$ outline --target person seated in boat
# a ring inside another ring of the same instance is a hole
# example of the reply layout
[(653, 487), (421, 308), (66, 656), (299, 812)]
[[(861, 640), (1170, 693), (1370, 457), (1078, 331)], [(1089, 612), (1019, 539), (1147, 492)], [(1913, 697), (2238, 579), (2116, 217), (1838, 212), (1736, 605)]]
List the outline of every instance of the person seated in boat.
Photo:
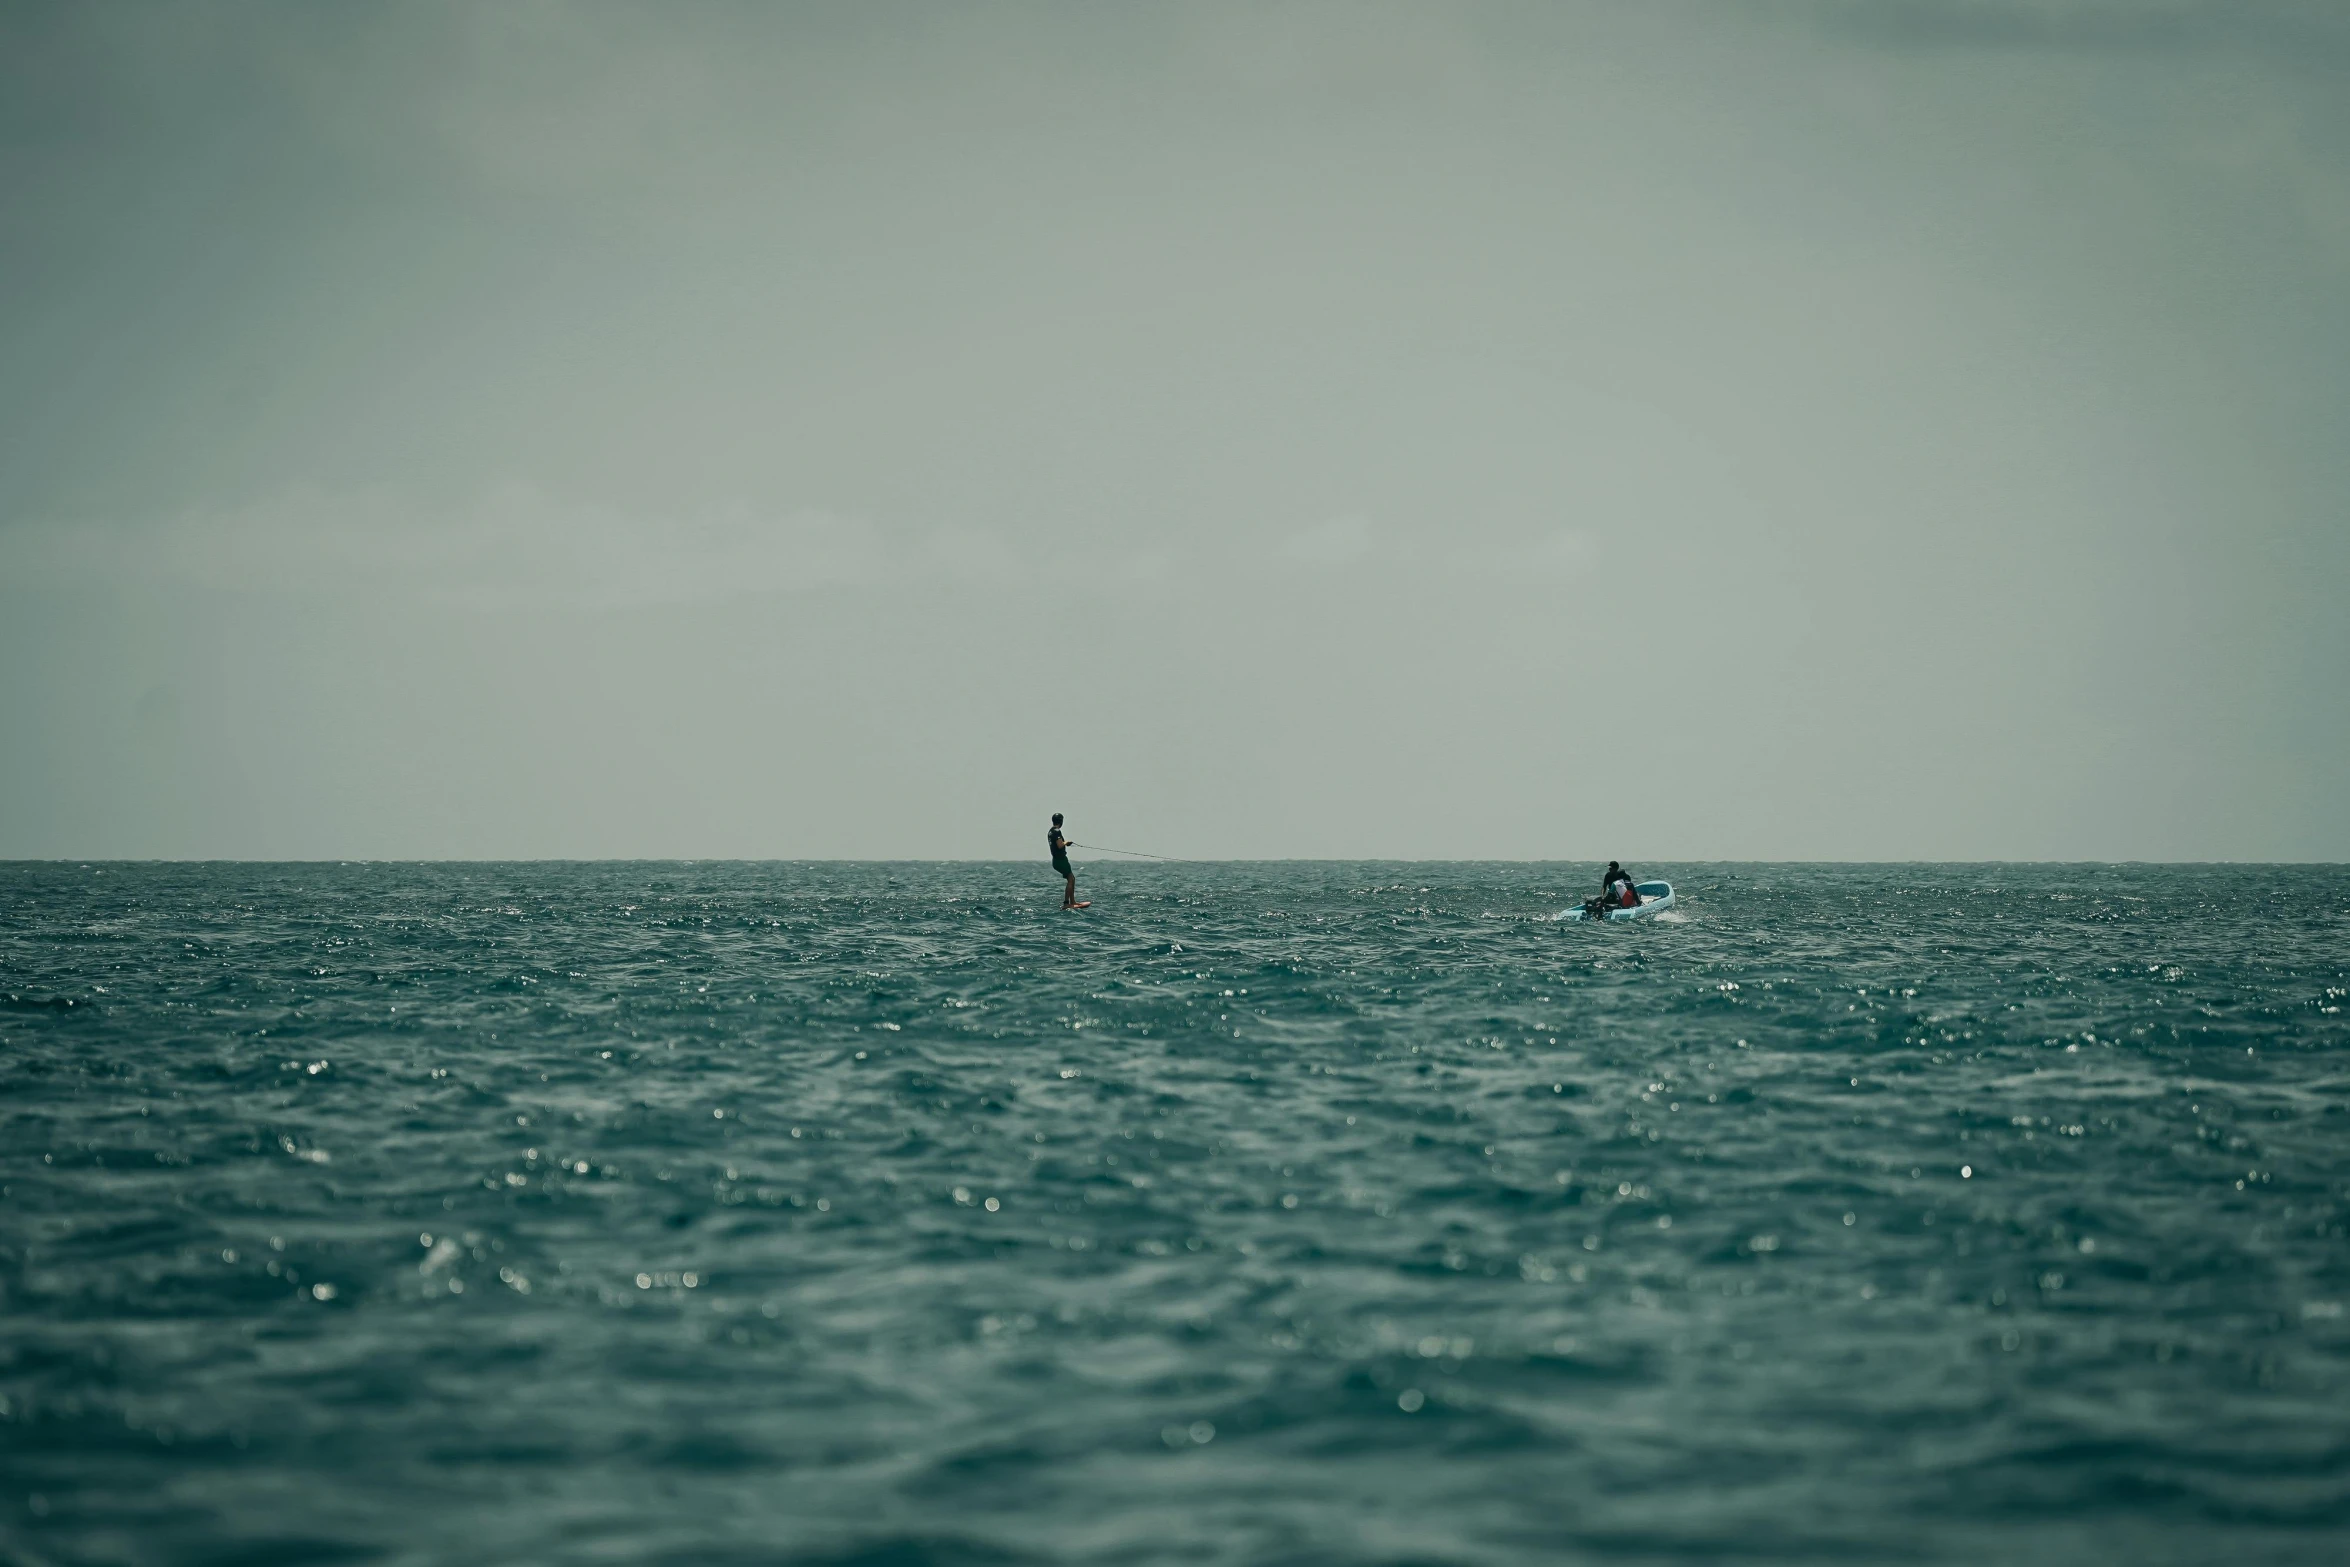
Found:
[(1637, 907), (1642, 901), (1628, 872), (1624, 871), (1618, 862), (1611, 860), (1603, 877), (1603, 898), (1610, 907)]

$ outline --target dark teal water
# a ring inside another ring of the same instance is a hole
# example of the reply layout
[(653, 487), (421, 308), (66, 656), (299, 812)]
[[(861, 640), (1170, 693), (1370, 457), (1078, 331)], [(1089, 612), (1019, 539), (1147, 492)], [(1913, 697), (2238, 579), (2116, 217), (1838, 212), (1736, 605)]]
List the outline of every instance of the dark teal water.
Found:
[(2338, 868), (1660, 866), (1686, 901), (1670, 922), (1585, 928), (1542, 921), (1594, 879), (1591, 866), (1310, 864), (1087, 868), (1091, 912), (1065, 917), (1043, 865), (0, 866), (0, 1553), (12, 1562), (1471, 1563), (1587, 1561), (2340, 1562), (2350, 1550), (2350, 874)]

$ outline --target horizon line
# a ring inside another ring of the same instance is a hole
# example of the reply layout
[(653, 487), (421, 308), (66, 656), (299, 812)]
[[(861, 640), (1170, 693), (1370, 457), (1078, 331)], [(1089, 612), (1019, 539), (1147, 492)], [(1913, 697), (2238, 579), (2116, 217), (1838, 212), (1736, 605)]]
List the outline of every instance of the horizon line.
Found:
[[(683, 855), (679, 856), (272, 856), (53, 856), (0, 856), (0, 867), (31, 866), (271, 865), (284, 866), (432, 865), (920, 865), (1029, 866), (1046, 864), (1030, 858), (919, 856), (900, 857)], [(1856, 858), (1742, 859), (1684, 859), (1669, 855), (1633, 856), (1642, 863), (1684, 866), (1935, 866), (2258, 867), (2323, 868), (2350, 865), (2350, 860), (2011, 858), (1945, 859)], [(1139, 856), (1152, 863), (1218, 866), (1355, 864), (1573, 866), (1610, 863), (1605, 857), (1519, 858), (1495, 857), (1437, 858), (1358, 856), (1261, 856), (1208, 859), (1186, 856)], [(1079, 865), (1107, 867), (1129, 862), (1120, 859), (1078, 860)]]

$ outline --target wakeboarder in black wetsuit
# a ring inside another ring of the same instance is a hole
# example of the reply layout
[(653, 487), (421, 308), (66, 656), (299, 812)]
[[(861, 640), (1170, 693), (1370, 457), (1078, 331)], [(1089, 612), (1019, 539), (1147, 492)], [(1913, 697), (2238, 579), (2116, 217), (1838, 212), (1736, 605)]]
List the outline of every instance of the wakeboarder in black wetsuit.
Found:
[(1076, 899), (1076, 883), (1074, 870), (1067, 856), (1068, 841), (1062, 831), (1063, 813), (1053, 813), (1048, 834), (1048, 846), (1053, 867), (1065, 880), (1064, 909), (1076, 909), (1088, 907), (1088, 903)]

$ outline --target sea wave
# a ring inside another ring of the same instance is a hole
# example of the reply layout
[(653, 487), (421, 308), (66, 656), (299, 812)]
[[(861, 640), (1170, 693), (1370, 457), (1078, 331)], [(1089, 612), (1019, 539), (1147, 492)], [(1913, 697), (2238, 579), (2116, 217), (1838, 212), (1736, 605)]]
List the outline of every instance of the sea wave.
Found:
[(2118, 1557), (2324, 1559), (2350, 1522), (2348, 1191), (2350, 872), (2283, 867), (2247, 898), (2232, 872), (2173, 868), (1660, 866), (1689, 904), (1650, 922), (1551, 924), (1591, 872), (1533, 865), (1082, 866), (1093, 909), (1068, 915), (1042, 866), (642, 865), (0, 866), (0, 1438), (26, 1558), (323, 1556), (994, 1561)]

